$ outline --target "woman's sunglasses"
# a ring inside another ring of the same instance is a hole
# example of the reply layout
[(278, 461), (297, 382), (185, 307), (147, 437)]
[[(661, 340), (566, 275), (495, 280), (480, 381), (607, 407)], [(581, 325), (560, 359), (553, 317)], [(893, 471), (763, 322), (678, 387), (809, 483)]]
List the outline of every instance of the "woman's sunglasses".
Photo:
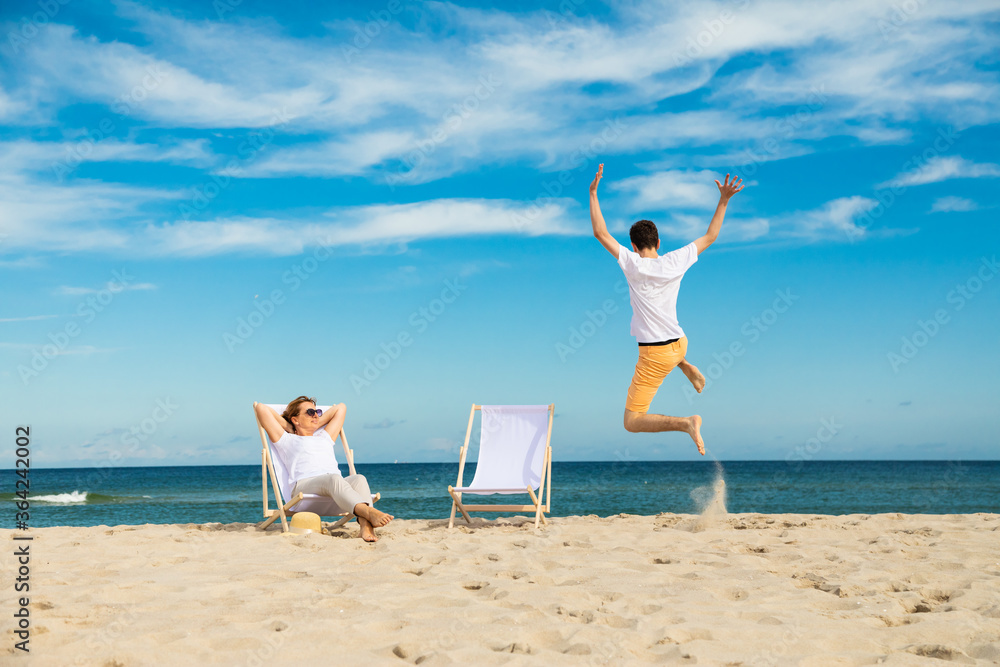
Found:
[(311, 417), (320, 417), (323, 413), (322, 409), (305, 409), (305, 414)]

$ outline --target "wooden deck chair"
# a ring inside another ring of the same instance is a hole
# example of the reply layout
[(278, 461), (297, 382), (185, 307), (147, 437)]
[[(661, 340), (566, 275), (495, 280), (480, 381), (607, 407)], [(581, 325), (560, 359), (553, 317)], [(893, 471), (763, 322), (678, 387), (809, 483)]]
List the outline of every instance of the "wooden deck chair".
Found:
[[(262, 442), (262, 478), (263, 514), (265, 521), (256, 527), (260, 530), (264, 530), (280, 517), (283, 532), (289, 531), (287, 517), (297, 512), (312, 512), (320, 516), (335, 516), (342, 517), (330, 528), (335, 529), (347, 523), (352, 518), (353, 514), (340, 512), (329, 497), (320, 495), (299, 493), (293, 496), (291, 494), (294, 484), (289, 478), (287, 467), (276, 450), (272, 450), (270, 439), (254, 412), (254, 416)], [(338, 435), (342, 443), (350, 476), (356, 474), (353, 453), (349, 446), (343, 428)], [(268, 479), (270, 479), (276, 502), (278, 506), (274, 509), (269, 508)], [(281, 414), (287, 406), (276, 404), (266, 404)], [(373, 505), (381, 497), (377, 492), (372, 497)], [(316, 406), (326, 412), (331, 406)]]
[[(545, 514), (550, 512), (551, 490), (551, 433), (555, 404), (543, 405), (486, 406), (473, 404), (464, 443), (460, 451), (459, 471), (456, 485), (447, 487), (453, 500), (449, 528), (453, 528), (457, 509), (470, 524), (469, 512), (534, 512), (536, 529), (541, 522), (548, 524)], [(463, 486), (463, 474), (476, 410), (482, 413), (480, 446), (474, 479), (469, 486)], [(463, 495), (519, 494), (528, 494), (532, 504), (516, 505), (469, 505), (462, 502)]]

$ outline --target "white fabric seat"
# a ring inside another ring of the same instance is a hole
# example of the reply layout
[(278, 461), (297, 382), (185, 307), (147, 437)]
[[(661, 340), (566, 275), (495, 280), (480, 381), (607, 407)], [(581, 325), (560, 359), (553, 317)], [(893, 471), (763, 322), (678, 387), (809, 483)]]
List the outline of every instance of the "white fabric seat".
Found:
[[(454, 501), (448, 528), (453, 527), (456, 510), (461, 511), (465, 519), (471, 523), (469, 511), (488, 512), (531, 511), (535, 513), (536, 527), (542, 522), (547, 523), (545, 513), (550, 512), (551, 480), (551, 433), (554, 405), (512, 405), (500, 406), (472, 405), (465, 442), (460, 451), (460, 463), (457, 484), (447, 488)], [(476, 410), (482, 414), (480, 444), (474, 479), (468, 486), (463, 486), (463, 474)], [(531, 498), (532, 505), (467, 505), (462, 502), (462, 495), (526, 494)], [(542, 499), (547, 489), (548, 495), (542, 504)]]

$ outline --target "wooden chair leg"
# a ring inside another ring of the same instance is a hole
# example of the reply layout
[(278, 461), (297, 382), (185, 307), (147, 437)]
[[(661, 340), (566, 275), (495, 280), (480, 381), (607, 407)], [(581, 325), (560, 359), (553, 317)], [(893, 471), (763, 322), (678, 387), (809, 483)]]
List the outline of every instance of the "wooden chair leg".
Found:
[(271, 516), (263, 522), (257, 525), (257, 530), (265, 530), (274, 522), (278, 519), (279, 515), (279, 510), (272, 510)]
[(532, 502), (536, 506), (535, 528), (539, 528), (540, 522), (543, 518), (542, 512), (542, 508), (540, 500), (535, 494), (532, 488), (527, 486), (527, 491)]
[[(448, 491), (453, 499), (453, 510), (452, 517), (454, 517), (454, 508), (457, 507), (461, 512), (467, 523), (471, 525), (471, 518), (468, 513), (462, 505), (454, 490), (454, 487), (449, 486)], [(449, 523), (449, 528), (453, 527), (453, 521)]]

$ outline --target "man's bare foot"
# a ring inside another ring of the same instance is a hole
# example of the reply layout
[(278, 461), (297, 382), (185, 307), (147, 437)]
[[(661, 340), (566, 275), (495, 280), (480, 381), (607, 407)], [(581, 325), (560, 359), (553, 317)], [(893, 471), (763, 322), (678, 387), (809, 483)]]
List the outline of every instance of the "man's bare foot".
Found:
[(375, 533), (372, 524), (366, 519), (362, 517), (357, 517), (357, 520), (360, 527), (360, 536), (364, 541), (372, 543), (378, 541), (378, 538)]
[(355, 507), (355, 516), (366, 519), (374, 527), (383, 527), (392, 521), (394, 516), (385, 513), (365, 504), (360, 504)]
[(699, 415), (695, 415), (688, 418), (689, 423), (690, 425), (687, 431), (694, 441), (697, 446), (698, 450), (701, 455), (705, 455), (706, 451), (705, 452), (704, 442), (701, 436), (700, 431), (702, 419)]
[(701, 393), (705, 386), (706, 382), (704, 375), (700, 372), (698, 368), (685, 360), (679, 364), (682, 371), (692, 384), (697, 392)]

